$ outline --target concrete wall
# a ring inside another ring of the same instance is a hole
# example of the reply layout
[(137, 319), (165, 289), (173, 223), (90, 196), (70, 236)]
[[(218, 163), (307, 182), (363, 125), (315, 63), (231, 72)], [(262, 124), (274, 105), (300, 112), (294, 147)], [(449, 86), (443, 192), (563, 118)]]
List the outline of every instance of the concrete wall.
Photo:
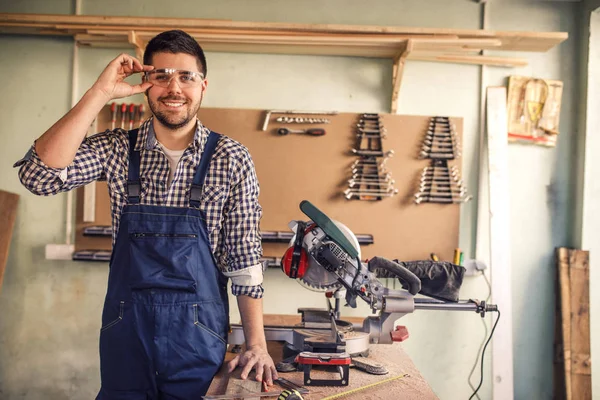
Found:
[[(0, 114), (0, 189), (21, 193), (22, 197), (4, 285), (0, 294), (0, 399), (36, 399), (91, 398), (99, 387), (97, 340), (107, 270), (106, 265), (43, 260), (44, 244), (64, 242), (65, 196), (38, 198), (21, 189), (11, 164), (29, 147), (33, 140), (70, 108), (72, 42), (68, 39), (0, 35), (0, 70), (8, 72)], [(509, 74), (523, 74), (565, 81), (560, 141), (556, 149), (514, 145), (510, 146), (510, 170), (515, 371), (515, 399), (545, 399), (551, 397), (554, 246), (573, 245), (573, 210), (578, 206), (571, 194), (575, 179), (574, 162), (577, 158), (578, 34), (581, 3), (518, 1), (489, 2), (489, 30), (568, 31), (572, 39), (546, 54), (525, 54), (531, 65), (517, 69), (487, 68), (485, 85), (502, 85)], [(391, 96), (391, 61), (357, 58), (208, 53), (209, 87), (204, 105), (214, 107), (325, 109), (353, 112), (388, 112)], [(108, 0), (102, 2), (83, 0), (83, 14), (211, 18), (251, 21), (361, 24), (480, 29), (481, 6), (469, 0), (385, 1), (374, 2), (343, 0), (292, 2), (222, 0), (218, 2), (185, 0), (136, 2)], [(476, 314), (424, 311), (403, 318), (412, 335), (404, 347), (441, 399), (467, 399), (471, 394), (467, 381), (486, 329)], [(406, 67), (400, 97), (399, 114), (463, 116), (464, 120), (463, 176), (470, 191), (477, 194), (481, 67), (409, 61)], [(295, 313), (299, 306), (323, 307), (323, 296), (304, 290), (277, 271), (266, 272), (265, 313)], [(118, 51), (98, 49), (80, 49), (79, 76), (80, 95)], [(70, 0), (0, 2), (0, 12), (72, 13), (75, 7)], [(469, 258), (475, 256), (476, 201), (462, 205), (460, 244)], [(466, 280), (461, 297), (485, 298), (488, 293), (486, 283), (479, 277)], [(491, 371), (487, 362), (481, 398), (491, 398)], [(346, 315), (367, 315), (366, 306)], [(237, 309), (232, 309), (232, 318), (237, 320)]]

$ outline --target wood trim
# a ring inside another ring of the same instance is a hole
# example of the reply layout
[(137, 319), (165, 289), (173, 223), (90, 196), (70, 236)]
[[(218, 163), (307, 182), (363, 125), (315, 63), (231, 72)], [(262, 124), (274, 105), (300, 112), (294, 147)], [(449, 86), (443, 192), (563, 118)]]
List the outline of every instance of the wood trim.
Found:
[(398, 101), (400, 88), (403, 74), (403, 70), (407, 56), (410, 54), (413, 48), (413, 40), (409, 38), (404, 45), (404, 49), (400, 51), (394, 60), (393, 71), (392, 86), (393, 84), (392, 92), (391, 113), (396, 115), (398, 108)]

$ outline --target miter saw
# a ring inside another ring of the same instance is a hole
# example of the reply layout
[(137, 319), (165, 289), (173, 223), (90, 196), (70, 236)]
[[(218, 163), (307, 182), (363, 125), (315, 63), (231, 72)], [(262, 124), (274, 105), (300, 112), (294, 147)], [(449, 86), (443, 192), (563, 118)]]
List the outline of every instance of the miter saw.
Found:
[[(497, 306), (476, 301), (463, 301), (451, 302), (428, 298), (415, 297), (421, 290), (421, 279), (406, 266), (411, 264), (395, 262), (381, 257), (375, 257), (366, 262), (361, 261), (359, 244), (353, 233), (340, 222), (333, 221), (308, 201), (302, 201), (299, 208), (311, 221), (291, 221), (289, 226), (295, 234), (282, 260), (282, 270), (291, 278), (295, 279), (308, 289), (326, 292), (328, 309), (299, 309), (303, 319), (300, 324), (288, 327), (265, 326), (266, 339), (285, 341), (288, 352), (292, 351), (294, 364), (304, 366), (305, 384), (320, 385), (348, 385), (348, 365), (352, 363), (370, 373), (385, 373), (385, 369), (367, 360), (369, 344), (389, 344), (407, 339), (408, 335), (405, 327), (394, 327), (395, 322), (401, 317), (418, 309), (474, 311), (484, 316), (485, 312), (497, 310)], [(340, 319), (340, 302), (342, 298), (354, 309), (357, 305), (356, 299), (360, 298), (369, 305), (374, 315), (366, 317), (360, 327)], [(340, 379), (336, 381), (316, 381), (309, 376), (312, 365), (334, 365), (340, 372)], [(375, 273), (382, 273), (399, 278), (403, 285), (402, 290), (390, 289), (382, 284)], [(244, 341), (242, 327), (233, 324), (228, 343), (241, 345)], [(286, 367), (284, 363), (277, 368), (284, 371)], [(330, 298), (335, 299), (335, 306), (331, 306)]]

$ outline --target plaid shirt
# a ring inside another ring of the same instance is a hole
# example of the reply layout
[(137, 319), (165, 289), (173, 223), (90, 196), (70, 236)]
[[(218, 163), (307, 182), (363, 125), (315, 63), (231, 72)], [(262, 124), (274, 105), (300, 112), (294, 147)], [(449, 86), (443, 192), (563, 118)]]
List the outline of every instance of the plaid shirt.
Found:
[[(204, 184), (200, 208), (205, 213), (211, 247), (221, 271), (232, 280), (232, 294), (237, 295), (246, 295), (256, 298), (262, 298), (263, 269), (260, 262), (262, 251), (259, 221), (262, 215), (262, 209), (258, 202), (259, 186), (253, 162), (246, 147), (224, 135), (218, 144), (211, 162)], [(114, 246), (123, 208), (127, 202), (127, 181), (129, 144), (126, 130), (117, 129), (113, 131), (108, 130), (85, 139), (78, 150), (73, 163), (63, 170), (49, 167), (42, 162), (35, 150), (35, 143), (24, 158), (16, 163), (14, 167), (20, 167), (19, 176), (23, 185), (35, 195), (51, 195), (73, 189), (96, 180), (107, 180), (111, 205)], [(189, 207), (189, 189), (210, 130), (203, 126), (199, 120), (193, 141), (184, 152), (177, 167), (171, 186), (167, 187), (169, 164), (160, 144), (155, 138), (151, 117), (141, 125), (135, 150), (141, 151), (140, 177), (141, 181), (140, 204), (174, 207)]]

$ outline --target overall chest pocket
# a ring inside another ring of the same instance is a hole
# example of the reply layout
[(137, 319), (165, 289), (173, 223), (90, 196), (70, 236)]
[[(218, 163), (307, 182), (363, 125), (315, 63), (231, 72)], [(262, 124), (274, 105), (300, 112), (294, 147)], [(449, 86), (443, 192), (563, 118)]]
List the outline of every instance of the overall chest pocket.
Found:
[(200, 258), (199, 253), (199, 240), (197, 234), (187, 233), (164, 233), (139, 232), (130, 234), (130, 281), (132, 289), (153, 289), (151, 288), (180, 290), (195, 292), (197, 272)]

